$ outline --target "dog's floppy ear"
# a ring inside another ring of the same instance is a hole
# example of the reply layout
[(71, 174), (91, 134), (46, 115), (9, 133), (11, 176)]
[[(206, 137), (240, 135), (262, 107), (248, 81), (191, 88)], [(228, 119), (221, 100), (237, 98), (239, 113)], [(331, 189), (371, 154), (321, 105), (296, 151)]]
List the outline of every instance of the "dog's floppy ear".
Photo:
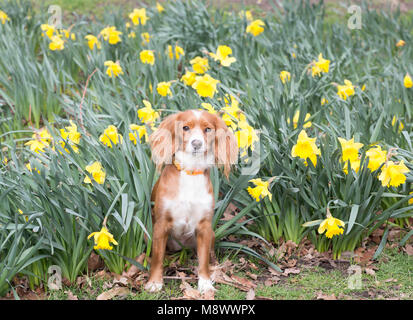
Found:
[(232, 165), (237, 163), (238, 157), (238, 145), (235, 137), (233, 133), (227, 126), (223, 120), (219, 116), (215, 115), (215, 161), (218, 166), (224, 166), (224, 174), (226, 177), (228, 179), (231, 168)]
[(157, 170), (160, 171), (165, 164), (171, 164), (173, 155), (175, 152), (175, 123), (178, 117), (178, 113), (167, 116), (161, 123), (157, 130), (152, 133), (149, 138), (149, 141), (152, 153), (152, 159), (156, 165)]

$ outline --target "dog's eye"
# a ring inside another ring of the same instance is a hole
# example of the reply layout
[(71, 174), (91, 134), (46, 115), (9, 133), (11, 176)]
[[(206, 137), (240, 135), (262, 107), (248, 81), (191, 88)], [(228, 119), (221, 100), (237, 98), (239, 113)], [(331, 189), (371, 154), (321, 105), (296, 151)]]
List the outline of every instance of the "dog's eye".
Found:
[(190, 129), (189, 126), (184, 126), (183, 129), (184, 131), (188, 131)]
[(211, 128), (207, 128), (209, 127), (205, 128), (204, 132), (205, 131), (207, 133), (211, 131)]

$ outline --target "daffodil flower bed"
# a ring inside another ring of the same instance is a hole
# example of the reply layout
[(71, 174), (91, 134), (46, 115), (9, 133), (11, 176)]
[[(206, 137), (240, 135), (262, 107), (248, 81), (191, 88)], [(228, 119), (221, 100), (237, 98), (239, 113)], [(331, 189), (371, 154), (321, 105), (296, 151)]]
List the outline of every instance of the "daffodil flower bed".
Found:
[[(151, 191), (158, 175), (151, 160), (148, 138), (166, 116), (179, 110), (198, 109), (220, 115), (237, 140), (240, 150), (238, 163), (228, 181), (215, 169), (211, 172), (217, 204), (213, 221), (217, 248), (243, 250), (275, 268), (277, 261), (264, 252), (256, 252), (228, 239), (230, 235), (260, 238), (277, 245), (282, 241), (292, 240), (297, 243), (309, 238), (319, 252), (331, 250), (334, 257), (355, 249), (376, 229), (385, 225), (387, 232), (394, 224), (409, 231), (413, 214), (412, 77), (411, 24), (395, 15), (382, 15), (372, 11), (363, 12), (363, 28), (355, 32), (333, 24), (334, 32), (329, 32), (323, 17), (323, 5), (284, 3), (282, 13), (275, 11), (264, 16), (253, 11), (231, 12), (208, 10), (201, 1), (174, 1), (111, 14), (101, 22), (64, 24), (63, 29), (47, 24), (46, 14), (32, 12), (30, 2), (20, 6), (10, 1), (0, 8), (0, 98), (2, 118), (0, 128), (0, 296), (10, 289), (14, 275), (27, 274), (32, 287), (47, 282), (47, 270), (50, 265), (59, 265), (65, 278), (72, 282), (87, 269), (87, 260), (93, 249), (103, 258), (107, 268), (120, 274), (133, 263), (144, 270), (149, 262), (138, 265), (134, 259), (144, 252), (149, 258), (151, 245)], [(235, 205), (240, 211), (229, 219), (222, 219), (229, 204)], [(369, 27), (369, 21), (386, 32), (379, 33)], [(386, 244), (385, 235), (376, 256)]]

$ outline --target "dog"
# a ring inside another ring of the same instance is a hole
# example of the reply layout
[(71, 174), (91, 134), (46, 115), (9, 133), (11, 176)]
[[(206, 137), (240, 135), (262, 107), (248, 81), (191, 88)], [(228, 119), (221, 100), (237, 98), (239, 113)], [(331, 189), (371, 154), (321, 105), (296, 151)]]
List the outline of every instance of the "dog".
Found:
[(153, 188), (151, 198), (154, 203), (152, 210), (153, 233), (152, 244), (152, 254), (149, 279), (145, 287), (146, 291), (155, 292), (161, 290), (163, 286), (163, 262), (166, 249), (176, 251), (184, 247), (196, 248), (199, 263), (198, 274), (198, 288), (201, 293), (214, 289), (209, 267), (210, 257), (214, 250), (215, 235), (211, 225), (215, 206), (212, 184), (210, 178), (210, 170), (212, 166), (223, 167), (224, 175), (228, 178), (232, 165), (236, 163), (238, 158), (238, 146), (235, 136), (220, 117), (205, 111), (197, 110), (188, 110), (170, 115), (163, 120), (157, 130), (152, 133), (149, 139), (153, 159), (160, 176)]

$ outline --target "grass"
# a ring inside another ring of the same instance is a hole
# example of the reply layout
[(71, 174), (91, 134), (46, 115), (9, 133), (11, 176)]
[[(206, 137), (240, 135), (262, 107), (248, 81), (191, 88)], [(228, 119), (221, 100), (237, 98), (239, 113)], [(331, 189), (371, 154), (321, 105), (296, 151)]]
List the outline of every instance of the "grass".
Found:
[[(264, 297), (276, 300), (314, 300), (320, 293), (326, 296), (334, 296), (339, 299), (413, 299), (413, 259), (407, 255), (398, 253), (397, 249), (386, 249), (375, 266), (378, 269), (374, 275), (370, 275), (363, 272), (361, 289), (348, 289), (348, 275), (346, 271), (337, 269), (330, 270), (320, 267), (301, 269), (301, 273), (297, 275), (291, 275), (287, 278), (283, 278), (277, 285), (267, 286), (259, 284), (255, 291), (256, 297)], [(70, 287), (64, 286), (62, 290), (52, 291), (48, 294), (47, 299), (56, 300), (67, 300), (69, 290), (80, 299), (94, 299), (105, 290), (105, 283), (110, 283), (110, 280), (99, 279), (92, 275), (90, 287), (82, 289), (75, 285)], [(159, 293), (149, 293), (144, 290), (137, 291), (133, 289), (124, 299), (133, 300), (159, 300), (175, 298), (182, 296), (178, 281), (167, 281), (163, 290)], [(228, 285), (218, 284), (215, 296), (215, 300), (242, 300), (246, 298), (247, 293)], [(239, 276), (246, 276), (240, 272)]]

